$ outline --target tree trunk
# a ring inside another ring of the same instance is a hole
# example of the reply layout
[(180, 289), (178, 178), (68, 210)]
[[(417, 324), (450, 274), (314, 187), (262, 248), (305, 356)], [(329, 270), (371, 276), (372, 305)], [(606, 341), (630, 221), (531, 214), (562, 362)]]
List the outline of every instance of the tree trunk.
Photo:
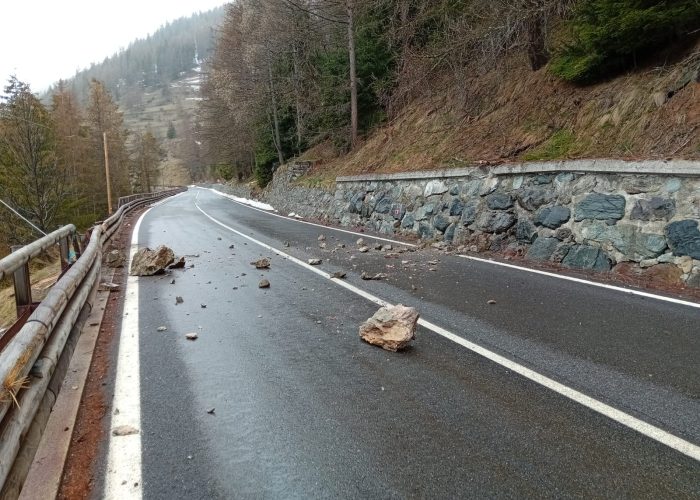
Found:
[(354, 13), (353, 0), (347, 0), (346, 6), (347, 10), (348, 25), (348, 47), (350, 78), (350, 88), (351, 128), (351, 146), (353, 147), (357, 144), (358, 130), (358, 114), (356, 66), (355, 40), (354, 33)]
[(536, 13), (530, 20), (528, 24), (528, 57), (531, 69), (535, 71), (547, 64), (549, 57), (545, 45), (544, 21), (542, 16)]
[(293, 60), (294, 82), (295, 103), (296, 109), (296, 125), (297, 147), (297, 154), (301, 153), (303, 130), (304, 125), (303, 123), (301, 99), (301, 87), (299, 67), (298, 56), (298, 47), (295, 45), (293, 49)]
[(273, 126), (273, 141), (277, 150), (280, 165), (284, 164), (284, 158), (281, 145), (278, 114), (277, 111), (276, 99), (274, 90), (271, 66), (268, 61), (268, 68), (269, 86), (272, 106)]

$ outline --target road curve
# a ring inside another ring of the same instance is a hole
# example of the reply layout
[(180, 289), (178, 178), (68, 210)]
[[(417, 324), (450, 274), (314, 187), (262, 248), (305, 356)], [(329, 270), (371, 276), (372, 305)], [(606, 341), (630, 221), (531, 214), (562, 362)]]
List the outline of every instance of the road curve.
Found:
[[(126, 375), (127, 398), (138, 398), (137, 445), (141, 467), (124, 470), (110, 457), (103, 457), (104, 474), (98, 485), (108, 497), (181, 498), (242, 498), (609, 497), (700, 497), (700, 461), (556, 392), (421, 326), (413, 347), (401, 353), (389, 353), (359, 341), (358, 326), (378, 308), (372, 301), (286, 257), (323, 259), (322, 271), (346, 270), (348, 284), (366, 295), (417, 307), (425, 320), (501, 357), (692, 446), (700, 444), (700, 309), (427, 251), (407, 252), (394, 259), (379, 251), (356, 253), (356, 235), (301, 223), (247, 207), (204, 189), (192, 189), (151, 209), (142, 219), (136, 236), (140, 247), (167, 244), (195, 266), (164, 276), (130, 280), (126, 296), (137, 288), (138, 301), (123, 322), (122, 339), (134, 338), (138, 360), (118, 367)], [(387, 280), (367, 282), (359, 279), (360, 272), (387, 272)], [(271, 258), (271, 269), (259, 272), (249, 263), (263, 256)], [(128, 405), (118, 398), (112, 407), (113, 425)], [(131, 436), (112, 436), (109, 447), (116, 451)], [(256, 286), (263, 277), (272, 283), (268, 290)], [(326, 235), (326, 249), (319, 248), (318, 235)], [(198, 332), (197, 341), (186, 340), (187, 332)]]

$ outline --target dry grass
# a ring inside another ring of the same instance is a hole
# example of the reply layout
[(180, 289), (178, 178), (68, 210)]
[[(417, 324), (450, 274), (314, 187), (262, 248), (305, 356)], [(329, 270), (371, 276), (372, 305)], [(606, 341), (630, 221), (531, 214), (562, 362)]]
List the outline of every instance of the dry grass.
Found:
[[(32, 287), (32, 296), (34, 301), (39, 301), (43, 299), (51, 287), (56, 281), (60, 273), (60, 260), (57, 249), (51, 249), (46, 255), (33, 259), (30, 263), (30, 280)], [(14, 289), (11, 280), (7, 279), (0, 282), (0, 328), (5, 328), (11, 325), (16, 320), (16, 316), (14, 294)]]
[(316, 167), (307, 175), (327, 179), (342, 175), (376, 172), (394, 172), (463, 166), (479, 162), (496, 163), (527, 160), (604, 157), (625, 159), (662, 158), (700, 159), (700, 85), (693, 79), (660, 106), (654, 100), (677, 87), (690, 70), (699, 66), (700, 43), (685, 58), (663, 68), (651, 67), (591, 86), (581, 87), (562, 82), (544, 70), (533, 72), (515, 61), (502, 70), (472, 74), (464, 89), (441, 92), (415, 100), (391, 121), (375, 131), (347, 155), (333, 155), (328, 145), (317, 146), (305, 154), (303, 158), (316, 160)]

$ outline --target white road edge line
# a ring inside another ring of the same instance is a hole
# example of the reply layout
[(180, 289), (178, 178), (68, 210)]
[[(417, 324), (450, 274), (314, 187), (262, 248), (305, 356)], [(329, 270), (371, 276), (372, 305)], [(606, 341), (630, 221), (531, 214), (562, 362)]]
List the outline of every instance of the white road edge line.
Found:
[[(595, 399), (485, 348), (471, 342), (431, 322), (421, 318), (418, 323), (422, 326), (520, 375), (561, 395), (650, 438), (700, 462), (700, 446), (687, 441), (642, 420)], [(284, 252), (251, 237), (219, 221), (204, 211), (195, 201), (195, 206), (204, 215), (212, 221), (222, 227), (305, 268), (378, 305), (390, 305), (388, 302), (340, 279), (333, 278), (329, 273), (308, 264)]]
[[(109, 434), (108, 456), (104, 490), (104, 498), (110, 500), (140, 500), (142, 496), (142, 465), (140, 385), (139, 320), (139, 294), (138, 277), (128, 275), (125, 293), (125, 300), (119, 342), (115, 387), (112, 406), (111, 424)], [(138, 236), (141, 223), (150, 210), (185, 193), (180, 193), (151, 205), (139, 218), (133, 228), (129, 255), (128, 266), (138, 248)], [(129, 427), (137, 432), (119, 436), (112, 434), (118, 428), (127, 429)]]
[(199, 189), (208, 190), (232, 202), (250, 209), (258, 211), (272, 216), (299, 223), (322, 228), (327, 230), (331, 230), (359, 236), (365, 238), (369, 238), (414, 248), (418, 246), (417, 245), (400, 241), (347, 230), (323, 225), (285, 216), (280, 214), (264, 210), (232, 200), (223, 193), (213, 188), (206, 188), (196, 187)]
[[(489, 259), (482, 258), (461, 254), (455, 254), (459, 257), (489, 264), (502, 266), (556, 278), (607, 289), (687, 306), (700, 308), (700, 303), (697, 303), (675, 298), (663, 296), (651, 293), (588, 280), (534, 269), (501, 262)], [(327, 229), (379, 240), (415, 248), (417, 245), (342, 229), (336, 228), (288, 217), (239, 203), (227, 197), (222, 193), (212, 188), (205, 188), (197, 187), (197, 189), (205, 189), (225, 198), (232, 202), (248, 208), (254, 210), (290, 221), (297, 222)]]
[(654, 294), (647, 292), (636, 290), (608, 284), (591, 281), (583, 279), (525, 267), (493, 260), (461, 254), (457, 254), (458, 257), (504, 267), (528, 272), (565, 280), (621, 292), (673, 303), (696, 308), (700, 308), (700, 303), (693, 302)]

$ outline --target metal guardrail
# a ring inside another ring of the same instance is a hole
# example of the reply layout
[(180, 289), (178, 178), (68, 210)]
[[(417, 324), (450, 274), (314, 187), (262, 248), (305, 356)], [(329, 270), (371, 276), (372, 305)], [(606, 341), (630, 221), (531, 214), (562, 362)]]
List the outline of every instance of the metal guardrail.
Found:
[[(61, 386), (74, 347), (84, 322), (91, 312), (99, 282), (103, 246), (117, 230), (125, 216), (133, 209), (185, 190), (181, 188), (141, 196), (124, 202), (120, 198), (120, 207), (112, 216), (92, 228), (88, 244), (82, 250), (73, 225), (66, 226), (14, 252), (0, 261), (0, 278), (11, 275), (24, 281), (19, 287), (28, 287), (28, 263), (30, 259), (59, 242), (64, 273), (40, 303), (31, 305), (31, 292), (27, 293), (31, 308), (25, 322), (0, 351), (0, 498), (11, 498), (17, 495), (26, 475), (37, 444)], [(73, 243), (76, 261), (69, 265), (69, 242)], [(26, 293), (17, 300), (28, 301)], [(17, 302), (18, 308), (28, 306)], [(29, 439), (36, 441), (31, 447)], [(22, 451), (22, 461), (18, 456)]]

